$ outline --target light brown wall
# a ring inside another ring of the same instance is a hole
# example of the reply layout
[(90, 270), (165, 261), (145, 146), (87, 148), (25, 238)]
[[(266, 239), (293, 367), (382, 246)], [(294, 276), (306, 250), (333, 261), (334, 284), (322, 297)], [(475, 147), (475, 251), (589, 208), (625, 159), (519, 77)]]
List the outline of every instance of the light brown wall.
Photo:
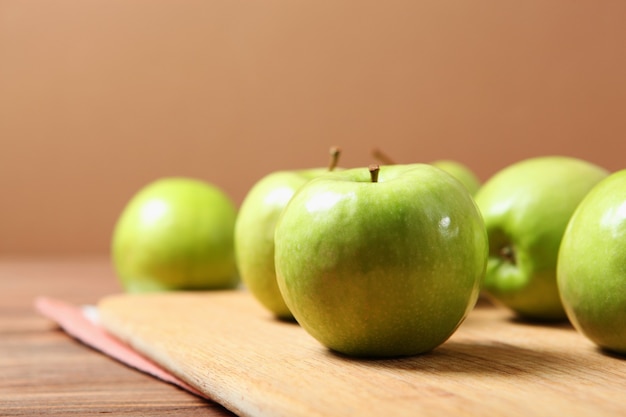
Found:
[(0, 254), (48, 254), (107, 253), (112, 226), (126, 201), (141, 186), (160, 176), (181, 175), (200, 177), (222, 186), (238, 204), (254, 181), (272, 170), (325, 165), (327, 148), (336, 143), (344, 148), (343, 166), (370, 164), (369, 148), (379, 145), (401, 162), (427, 161), (446, 157), (466, 162), (484, 179), (507, 164), (526, 157), (544, 154), (566, 154), (585, 158), (614, 170), (625, 167), (626, 91), (626, 2), (619, 0), (528, 0), (524, 1), (456, 0), (332, 0), (88, 0), (0, 0)]

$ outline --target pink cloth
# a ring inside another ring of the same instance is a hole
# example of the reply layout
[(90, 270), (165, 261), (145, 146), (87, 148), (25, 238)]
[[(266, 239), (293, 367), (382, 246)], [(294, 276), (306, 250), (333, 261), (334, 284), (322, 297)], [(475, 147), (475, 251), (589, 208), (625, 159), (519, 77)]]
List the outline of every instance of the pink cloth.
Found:
[(164, 381), (178, 386), (202, 398), (207, 398), (204, 394), (189, 385), (155, 363), (142, 356), (130, 347), (111, 336), (97, 323), (97, 307), (90, 306), (82, 308), (70, 304), (60, 300), (44, 297), (38, 297), (35, 301), (35, 308), (41, 314), (57, 323), (66, 333), (87, 345), (131, 367)]

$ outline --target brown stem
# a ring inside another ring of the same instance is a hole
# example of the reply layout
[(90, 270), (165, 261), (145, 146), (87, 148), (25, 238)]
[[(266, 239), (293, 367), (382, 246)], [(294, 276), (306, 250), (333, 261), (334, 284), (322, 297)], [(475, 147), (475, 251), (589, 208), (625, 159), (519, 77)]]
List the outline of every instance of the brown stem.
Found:
[(369, 166), (369, 170), (371, 178), (371, 182), (374, 183), (378, 182), (378, 176), (380, 169), (379, 165), (377, 164), (372, 164), (370, 165)]
[(328, 168), (329, 171), (333, 171), (336, 167), (338, 164), (339, 159), (341, 152), (341, 148), (337, 147), (338, 146), (334, 146), (332, 147), (331, 147), (329, 152), (330, 154), (330, 160)]
[(389, 165), (396, 165), (395, 161), (381, 150), (378, 148), (373, 148), (371, 152), (372, 156), (376, 159), (384, 164)]
[(516, 259), (515, 252), (512, 247), (507, 245), (507, 246), (502, 247), (500, 250), (500, 256), (505, 260), (509, 262), (514, 264), (516, 263)]

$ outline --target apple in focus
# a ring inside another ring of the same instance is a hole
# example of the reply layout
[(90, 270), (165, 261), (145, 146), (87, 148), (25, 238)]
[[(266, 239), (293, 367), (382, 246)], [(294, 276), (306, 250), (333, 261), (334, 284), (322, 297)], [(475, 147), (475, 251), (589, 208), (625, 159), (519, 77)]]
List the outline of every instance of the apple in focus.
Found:
[(564, 234), (559, 253), (557, 272), (557, 281), (562, 301), (569, 319), (576, 329), (597, 345), (611, 351), (626, 354), (626, 169), (612, 174), (594, 187), (579, 205), (571, 219)]
[(235, 250), (237, 265), (242, 281), (254, 297), (267, 309), (277, 317), (283, 319), (294, 319), (285, 303), (279, 290), (277, 282), (274, 261), (274, 233), (277, 220), (296, 190), (312, 179), (335, 169), (340, 155), (340, 149), (333, 146), (330, 150), (330, 161), (328, 167), (307, 169), (292, 171), (278, 171), (267, 175), (253, 185), (246, 195), (240, 207), (235, 226)]
[(319, 342), (332, 350), (351, 356), (366, 357), (390, 357), (420, 354), (434, 349), (450, 337), (475, 305), (486, 266), (488, 245), (486, 233), (480, 213), (472, 197), (463, 185), (442, 170), (426, 164), (413, 164), (353, 169), (327, 174), (312, 180), (298, 190), (280, 216), (275, 233), (275, 259), (278, 285), (285, 301), (298, 323)]
[(125, 290), (132, 293), (157, 291), (221, 289), (234, 287), (239, 283), (234, 254), (234, 228), (237, 210), (230, 198), (221, 190), (215, 186), (200, 180), (181, 177), (169, 177), (157, 180), (147, 185), (136, 193), (124, 208), (114, 228), (112, 243), (112, 254), (114, 267)]
[(508, 307), (523, 319), (542, 321), (566, 320), (566, 315), (560, 299), (556, 278), (557, 256), (562, 237), (568, 222), (579, 203), (594, 186), (608, 175), (608, 171), (587, 161), (565, 156), (544, 156), (523, 160), (502, 169), (484, 183), (475, 197), (484, 219), (489, 239), (489, 259), (484, 284), (484, 292), (493, 300)]
[[(472, 196), (474, 196), (482, 184), (475, 173), (466, 165), (458, 161), (447, 159), (440, 159), (429, 163), (443, 170), (461, 182), (468, 190)], [(396, 163), (394, 159), (378, 148), (373, 148), (371, 151), (372, 156), (378, 161), (387, 165), (395, 165)]]

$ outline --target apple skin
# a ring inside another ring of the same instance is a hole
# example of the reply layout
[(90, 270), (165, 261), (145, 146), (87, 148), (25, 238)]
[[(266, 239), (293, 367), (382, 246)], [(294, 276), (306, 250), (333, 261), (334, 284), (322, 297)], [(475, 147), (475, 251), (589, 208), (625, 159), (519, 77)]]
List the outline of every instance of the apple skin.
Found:
[(360, 168), (331, 173), (312, 180), (297, 191), (281, 215), (275, 233), (277, 282), (284, 299), (299, 324), (319, 342), (334, 351), (357, 357), (393, 357), (420, 354), (434, 349), (450, 337), (475, 305), (486, 266), (488, 243), (483, 221), (474, 200), (462, 184), (443, 171), (427, 164), (381, 166), (377, 183), (372, 183), (368, 169)]
[(276, 224), (280, 215), (287, 204), (297, 190), (310, 180), (321, 175), (329, 172), (328, 168), (313, 168), (313, 169), (294, 171), (279, 171), (267, 175), (260, 180), (249, 190), (240, 207), (235, 227), (235, 252), (238, 269), (243, 283), (253, 296), (267, 309), (279, 318), (289, 320), (294, 318), (283, 299), (277, 284), (274, 260), (274, 233)]
[(605, 349), (626, 355), (626, 169), (612, 174), (594, 187), (579, 205), (567, 226), (559, 252), (557, 275), (558, 288), (568, 317), (575, 328), (597, 345)]
[(457, 161), (449, 160), (439, 160), (429, 163), (447, 172), (462, 183), (468, 190), (472, 196), (475, 196), (481, 186), (481, 182), (472, 170), (471, 170), (465, 165)]
[(562, 156), (544, 156), (522, 160), (501, 170), (484, 183), (475, 198), (484, 218), (490, 243), (490, 254), (484, 284), (484, 293), (496, 303), (505, 305), (516, 313), (520, 318), (533, 321), (558, 321), (567, 319), (561, 302), (556, 281), (557, 256), (562, 237), (568, 222), (577, 206), (591, 188), (608, 175), (608, 171), (596, 165), (580, 159)]
[(226, 289), (235, 287), (239, 282), (234, 255), (234, 227), (236, 216), (236, 208), (228, 196), (214, 185), (195, 179), (180, 177), (166, 177), (148, 184), (132, 197), (122, 212), (114, 229), (112, 243), (112, 257), (117, 274), (125, 290), (131, 293), (182, 290)]

